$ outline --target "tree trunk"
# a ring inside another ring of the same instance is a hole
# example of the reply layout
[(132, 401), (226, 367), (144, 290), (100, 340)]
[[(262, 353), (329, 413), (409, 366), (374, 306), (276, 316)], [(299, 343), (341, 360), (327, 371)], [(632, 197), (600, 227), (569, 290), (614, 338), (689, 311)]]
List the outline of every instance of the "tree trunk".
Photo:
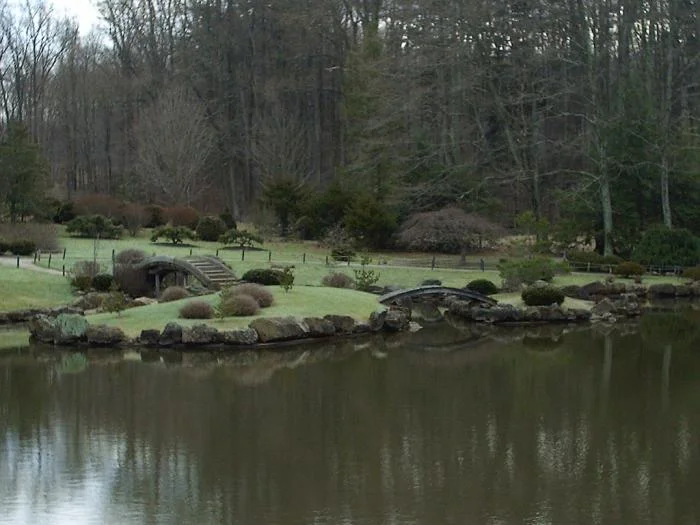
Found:
[(672, 227), (672, 222), (671, 207), (669, 193), (669, 167), (666, 155), (664, 155), (662, 160), (661, 173), (661, 195), (663, 219), (664, 225), (671, 230)]
[(600, 182), (601, 202), (603, 218), (604, 248), (603, 255), (608, 256), (613, 255), (612, 237), (613, 227), (613, 218), (611, 194), (609, 177), (608, 177), (607, 173), (602, 175)]

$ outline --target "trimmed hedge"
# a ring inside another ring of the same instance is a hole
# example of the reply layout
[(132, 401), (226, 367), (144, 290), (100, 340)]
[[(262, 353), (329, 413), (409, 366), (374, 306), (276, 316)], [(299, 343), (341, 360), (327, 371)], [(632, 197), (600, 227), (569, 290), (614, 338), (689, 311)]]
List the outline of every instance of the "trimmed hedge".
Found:
[(114, 282), (113, 276), (109, 274), (97, 274), (92, 280), (92, 286), (96, 291), (101, 292), (105, 292), (109, 291), (112, 286)]
[(116, 224), (110, 219), (101, 215), (85, 215), (77, 217), (66, 224), (66, 232), (79, 237), (109, 239), (119, 239), (122, 234), (122, 228)]
[(642, 238), (633, 251), (632, 258), (635, 262), (646, 265), (694, 266), (700, 262), (700, 241), (688, 229), (670, 229), (661, 226), (648, 229), (643, 235)]
[(644, 267), (637, 263), (630, 261), (624, 261), (619, 264), (613, 269), (613, 273), (626, 278), (643, 275), (646, 271)]
[(283, 277), (283, 273), (281, 270), (271, 269), (252, 269), (244, 273), (241, 279), (244, 281), (268, 286), (281, 285)]
[(548, 306), (554, 304), (561, 305), (565, 299), (564, 293), (559, 289), (553, 286), (532, 286), (525, 289), (521, 295), (522, 299), (527, 306)]
[(205, 302), (200, 300), (194, 300), (186, 303), (179, 309), (179, 317), (185, 319), (211, 319), (214, 315), (214, 310), (212, 306)]
[(499, 293), (499, 288), (491, 281), (487, 279), (477, 279), (471, 281), (467, 284), (465, 288), (472, 291), (480, 293), (484, 295), (493, 295)]
[(13, 255), (24, 256), (28, 256), (33, 254), (36, 250), (36, 245), (33, 241), (29, 240), (15, 240), (7, 243), (8, 247), (7, 251), (11, 252)]
[(226, 226), (219, 217), (208, 216), (204, 216), (199, 219), (196, 230), (196, 233), (199, 239), (210, 242), (216, 242), (226, 231)]

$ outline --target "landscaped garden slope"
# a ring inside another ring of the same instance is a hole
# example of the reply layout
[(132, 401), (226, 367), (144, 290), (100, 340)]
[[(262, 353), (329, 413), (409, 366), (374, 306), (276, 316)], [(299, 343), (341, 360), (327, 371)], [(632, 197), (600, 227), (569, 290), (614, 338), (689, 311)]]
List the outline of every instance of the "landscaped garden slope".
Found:
[[(344, 289), (296, 286), (287, 294), (279, 286), (267, 287), (273, 293), (275, 300), (273, 306), (261, 310), (261, 314), (256, 316), (219, 319), (195, 320), (179, 319), (179, 309), (192, 298), (183, 300), (156, 304), (125, 310), (120, 314), (98, 314), (87, 317), (90, 324), (103, 324), (120, 327), (128, 336), (138, 336), (143, 329), (155, 329), (162, 330), (168, 322), (176, 322), (183, 326), (205, 323), (221, 330), (240, 328), (246, 327), (252, 320), (261, 317), (322, 317), (328, 314), (348, 315), (362, 321), (367, 320), (370, 314), (379, 307), (376, 295)], [(218, 302), (218, 293), (197, 297), (196, 300), (203, 300), (213, 305)]]
[(67, 279), (59, 275), (53, 275), (30, 270), (13, 268), (0, 265), (0, 311), (4, 312), (32, 308), (40, 308), (64, 305), (72, 302), (74, 298), (71, 293), (71, 288)]

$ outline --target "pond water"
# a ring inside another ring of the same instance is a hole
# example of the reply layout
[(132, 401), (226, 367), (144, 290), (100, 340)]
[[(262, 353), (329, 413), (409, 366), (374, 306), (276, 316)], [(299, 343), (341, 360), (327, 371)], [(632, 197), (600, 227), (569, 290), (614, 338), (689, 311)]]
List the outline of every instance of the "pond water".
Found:
[(639, 323), (614, 327), (478, 330), (441, 324), (413, 335), (345, 341), (330, 345), (301, 347), (279, 353), (198, 354), (89, 351), (86, 356), (37, 348), (0, 354), (0, 524), (483, 524), (700, 524), (700, 317), (690, 313), (647, 316)]

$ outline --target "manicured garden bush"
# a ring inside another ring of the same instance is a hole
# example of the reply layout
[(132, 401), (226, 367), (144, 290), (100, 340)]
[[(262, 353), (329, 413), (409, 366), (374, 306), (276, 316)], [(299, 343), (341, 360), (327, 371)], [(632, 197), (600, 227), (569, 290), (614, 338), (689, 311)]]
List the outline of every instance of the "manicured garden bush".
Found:
[(670, 229), (660, 226), (648, 229), (634, 249), (632, 255), (632, 260), (644, 265), (693, 266), (697, 265), (700, 260), (700, 241), (688, 229)]
[(114, 282), (114, 278), (109, 274), (98, 274), (93, 277), (92, 282), (92, 286), (96, 291), (101, 292), (106, 292), (110, 290)]
[(594, 251), (574, 250), (567, 251), (567, 260), (578, 263), (590, 264), (597, 267), (604, 266), (614, 266), (624, 261), (617, 255), (605, 256)]
[(249, 316), (256, 315), (259, 311), (260, 307), (258, 302), (251, 296), (243, 294), (236, 294), (222, 299), (216, 308), (217, 316), (221, 317), (240, 316)]
[(243, 283), (227, 288), (221, 292), (222, 300), (226, 299), (235, 295), (247, 295), (254, 298), (262, 309), (270, 306), (274, 303), (274, 296), (270, 291), (262, 285), (253, 283)]
[(230, 213), (226, 212), (219, 215), (219, 219), (224, 223), (225, 227), (225, 231), (232, 229), (237, 229), (237, 224), (234, 218)]
[(66, 227), (67, 233), (80, 237), (90, 238), (113, 239), (117, 239), (121, 237), (122, 232), (122, 228), (116, 224), (110, 219), (101, 215), (85, 215), (77, 217), (69, 222)]
[(187, 319), (211, 319), (214, 315), (214, 308), (209, 304), (200, 300), (194, 300), (186, 303), (180, 308), (179, 313), (180, 318)]
[[(36, 249), (43, 251), (54, 251), (59, 248), (58, 235), (58, 230), (55, 224), (41, 223), (20, 223), (10, 224), (0, 224), (0, 237), (8, 243), (15, 241), (32, 242)], [(33, 249), (27, 256), (35, 251)]]
[(539, 280), (551, 281), (557, 273), (568, 273), (568, 268), (565, 264), (557, 263), (547, 258), (532, 258), (530, 259), (516, 259), (507, 261), (499, 264), (498, 268), (502, 279), (511, 286), (524, 283), (531, 284)]
[(154, 230), (151, 236), (151, 242), (156, 242), (161, 238), (166, 239), (173, 244), (177, 245), (179, 244), (183, 244), (184, 240), (189, 239), (195, 239), (195, 233), (187, 227), (183, 226), (163, 226), (155, 229)]
[(73, 265), (71, 273), (75, 276), (81, 276), (86, 275), (92, 278), (101, 273), (102, 268), (99, 262), (87, 260), (78, 261)]
[(30, 240), (16, 240), (8, 243), (9, 250), (13, 255), (26, 256), (32, 255), (36, 250), (36, 246), (34, 242)]
[(346, 274), (337, 272), (326, 275), (322, 278), (321, 285), (336, 288), (343, 288), (350, 289), (354, 287), (354, 281), (351, 277)]
[(255, 283), (268, 286), (275, 285), (280, 285), (283, 273), (281, 270), (273, 269), (251, 269), (243, 274), (241, 279), (246, 282)]
[(553, 286), (531, 286), (525, 289), (521, 294), (522, 299), (527, 306), (548, 306), (554, 304), (561, 305), (565, 299), (563, 292), (559, 289)]
[(152, 291), (148, 279), (149, 278), (147, 270), (138, 268), (131, 264), (116, 264), (114, 271), (114, 279), (119, 289), (130, 296), (135, 298), (149, 295)]
[(682, 277), (694, 281), (700, 281), (700, 266), (690, 267), (685, 269), (682, 274)]
[(145, 214), (143, 226), (149, 228), (156, 228), (165, 225), (167, 222), (165, 210), (163, 207), (156, 205), (149, 205), (144, 208)]
[(499, 293), (499, 288), (491, 281), (487, 279), (477, 279), (471, 281), (467, 284), (465, 288), (472, 291), (480, 293), (484, 295), (493, 295)]
[(211, 216), (204, 216), (199, 219), (196, 230), (197, 237), (203, 241), (216, 242), (226, 231), (226, 226), (220, 218)]
[(165, 209), (165, 215), (168, 222), (176, 227), (183, 226), (192, 230), (196, 228), (199, 221), (199, 213), (194, 208), (187, 206), (174, 206)]
[(73, 288), (82, 292), (88, 292), (92, 287), (92, 277), (89, 275), (74, 275), (71, 279), (70, 283)]
[(126, 249), (117, 253), (115, 257), (115, 264), (138, 264), (146, 258), (146, 254), (144, 251), (136, 249)]
[(337, 246), (331, 249), (331, 258), (337, 261), (352, 261), (356, 256), (356, 251), (351, 247), (346, 245), (344, 246)]
[(613, 270), (613, 274), (621, 276), (627, 278), (643, 275), (646, 271), (644, 267), (637, 263), (630, 261), (626, 261), (619, 263)]
[(123, 202), (109, 195), (96, 193), (92, 194), (88, 194), (78, 197), (74, 202), (74, 207), (76, 215), (99, 215), (110, 218), (118, 218), (123, 206)]
[(235, 229), (230, 229), (219, 237), (219, 242), (226, 246), (231, 245), (239, 246), (241, 249), (253, 247), (254, 244), (263, 244), (263, 239), (258, 235), (245, 231), (246, 230), (239, 231)]
[(179, 300), (186, 298), (190, 296), (189, 292), (185, 289), (181, 287), (177, 286), (170, 286), (163, 291), (158, 299), (159, 303), (164, 303)]

